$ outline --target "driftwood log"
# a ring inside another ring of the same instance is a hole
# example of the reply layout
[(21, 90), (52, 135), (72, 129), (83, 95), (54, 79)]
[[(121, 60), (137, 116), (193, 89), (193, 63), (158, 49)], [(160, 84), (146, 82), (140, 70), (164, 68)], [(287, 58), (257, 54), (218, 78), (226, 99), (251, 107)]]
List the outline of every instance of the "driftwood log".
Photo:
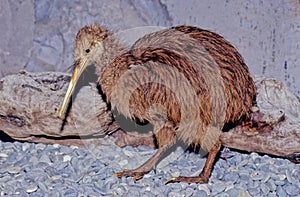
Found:
[(290, 91), (285, 84), (274, 79), (268, 79), (256, 78), (256, 84), (258, 93), (257, 98), (257, 103), (260, 110), (265, 116), (260, 119), (266, 122), (271, 128), (267, 130), (257, 130), (251, 131), (251, 129), (247, 130), (247, 127), (238, 126), (229, 131), (224, 133), (221, 137), (222, 143), (225, 147), (233, 148), (250, 152), (257, 152), (269, 154), (288, 158), (296, 162), (300, 162), (300, 99)]
[(91, 84), (78, 89), (79, 93), (72, 96), (77, 99), (72, 99), (72, 105), (65, 120), (58, 118), (58, 112), (71, 77), (68, 74), (47, 72), (45, 73), (30, 73), (23, 71), (16, 75), (7, 76), (0, 80), (0, 129), (12, 139), (24, 141), (52, 143), (59, 143), (67, 145), (80, 145), (85, 141), (81, 139), (87, 138), (96, 142), (93, 138), (115, 129), (116, 128), (112, 121), (111, 112), (107, 110), (107, 107), (97, 90), (96, 86)]
[[(133, 134), (122, 131), (112, 117), (112, 113), (108, 109), (100, 94), (95, 84), (90, 83), (85, 86), (79, 87), (72, 100), (72, 106), (68, 112), (68, 117), (64, 120), (58, 119), (58, 112), (71, 76), (64, 73), (49, 72), (43, 73), (30, 73), (23, 71), (16, 75), (7, 76), (0, 80), (0, 130), (13, 139), (23, 141), (50, 143), (58, 143), (66, 145), (83, 145), (88, 143), (101, 144), (99, 137), (112, 132), (112, 136), (116, 138), (115, 143), (120, 146), (129, 145), (148, 145), (154, 147), (154, 142), (149, 135), (144, 135), (144, 141), (137, 137), (136, 133)], [(258, 129), (240, 125), (222, 134), (221, 139), (224, 146), (245, 151), (264, 153), (288, 158), (299, 162), (300, 157), (300, 100), (282, 83), (273, 79), (266, 79), (256, 78), (256, 83), (258, 91), (257, 102), (260, 111), (263, 117), (260, 117), (259, 121), (268, 125), (268, 129)]]

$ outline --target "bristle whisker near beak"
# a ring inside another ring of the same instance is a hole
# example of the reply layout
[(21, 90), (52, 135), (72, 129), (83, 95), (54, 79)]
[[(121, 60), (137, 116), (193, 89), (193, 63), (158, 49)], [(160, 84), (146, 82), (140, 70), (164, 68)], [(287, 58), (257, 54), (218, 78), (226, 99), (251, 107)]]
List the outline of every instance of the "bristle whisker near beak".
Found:
[(74, 70), (76, 63), (74, 61), (74, 63), (67, 67), (67, 71), (69, 71), (73, 73), (74, 71)]

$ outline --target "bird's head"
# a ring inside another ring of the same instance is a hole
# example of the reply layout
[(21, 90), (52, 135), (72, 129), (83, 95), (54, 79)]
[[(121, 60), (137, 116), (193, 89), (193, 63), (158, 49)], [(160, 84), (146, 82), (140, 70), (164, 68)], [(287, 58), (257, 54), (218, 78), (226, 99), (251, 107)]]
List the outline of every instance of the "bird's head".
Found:
[(96, 62), (96, 58), (102, 55), (104, 51), (104, 41), (109, 35), (109, 31), (104, 28), (96, 24), (92, 24), (94, 25), (83, 27), (77, 34), (75, 42), (74, 53), (74, 61), (75, 59), (73, 75), (70, 82), (63, 102), (61, 108), (59, 112), (59, 117), (63, 117), (67, 108), (70, 99), (76, 85), (79, 79), (83, 72), (87, 67), (87, 66)]
[(104, 51), (104, 41), (109, 35), (109, 31), (104, 28), (96, 24), (92, 24), (94, 25), (84, 27), (84, 28), (80, 29), (77, 35), (75, 40), (74, 55), (75, 62), (75, 66), (79, 66), (80, 63), (85, 62), (89, 63), (90, 64), (94, 62), (96, 57), (99, 57)]

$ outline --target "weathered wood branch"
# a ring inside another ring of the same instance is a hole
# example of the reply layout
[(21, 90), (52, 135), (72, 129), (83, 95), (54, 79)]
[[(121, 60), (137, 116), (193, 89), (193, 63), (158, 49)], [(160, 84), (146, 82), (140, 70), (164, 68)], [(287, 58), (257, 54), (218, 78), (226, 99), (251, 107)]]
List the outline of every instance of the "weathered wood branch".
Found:
[(38, 138), (49, 137), (53, 139), (61, 137), (68, 137), (76, 139), (76, 137), (95, 136), (102, 135), (109, 130), (113, 129), (111, 112), (107, 110), (107, 106), (103, 101), (95, 85), (91, 85), (80, 88), (78, 93), (73, 98), (72, 106), (69, 111), (67, 118), (64, 120), (58, 118), (58, 110), (59, 110), (70, 79), (69, 75), (61, 73), (33, 73), (21, 72), (20, 74), (8, 76), (0, 80), (0, 130), (2, 130), (13, 139), (33, 141)]
[(300, 102), (298, 97), (296, 96), (282, 83), (273, 79), (262, 79), (256, 78), (256, 84), (258, 93), (257, 98), (257, 103), (260, 109), (265, 115), (262, 119), (266, 121), (273, 128), (266, 131), (265, 130), (249, 131), (246, 127), (238, 126), (229, 131), (222, 134), (221, 139), (224, 146), (250, 152), (258, 152), (284, 157), (300, 162)]
[[(244, 131), (242, 127), (237, 127), (228, 132), (224, 132), (221, 137), (222, 143), (225, 147), (233, 148), (250, 152), (257, 152), (279, 156), (288, 158), (295, 161), (300, 162), (300, 135), (299, 128), (300, 124), (291, 125), (287, 125), (283, 122), (278, 124), (273, 130), (265, 132), (261, 131), (257, 132), (252, 135)], [(288, 132), (281, 132), (286, 131)]]
[[(54, 143), (59, 143), (67, 145), (84, 145), (88, 143), (93, 143), (97, 144), (101, 143), (97, 137), (113, 131), (118, 128), (118, 124), (114, 122), (111, 114), (98, 91), (95, 85), (91, 84), (78, 88), (78, 93), (72, 100), (73, 102), (66, 120), (62, 120), (57, 117), (58, 111), (64, 96), (70, 77), (68, 74), (51, 72), (43, 73), (32, 73), (22, 72), (18, 75), (14, 75), (8, 76), (0, 80), (0, 129), (12, 138), (18, 140), (35, 142)], [(221, 139), (224, 146), (241, 150), (252, 152), (257, 152), (275, 155), (292, 159), (299, 161), (300, 153), (300, 101), (283, 83), (270, 79), (257, 79), (256, 83), (258, 90), (257, 102), (260, 109), (265, 115), (261, 120), (272, 126), (267, 130), (253, 129), (246, 127), (238, 126), (222, 134)], [(113, 134), (116, 140), (116, 145), (123, 146), (127, 144), (136, 145), (140, 144), (147, 145), (154, 147), (154, 141), (151, 137), (146, 135), (142, 138), (138, 137), (138, 134), (127, 134), (121, 130)]]

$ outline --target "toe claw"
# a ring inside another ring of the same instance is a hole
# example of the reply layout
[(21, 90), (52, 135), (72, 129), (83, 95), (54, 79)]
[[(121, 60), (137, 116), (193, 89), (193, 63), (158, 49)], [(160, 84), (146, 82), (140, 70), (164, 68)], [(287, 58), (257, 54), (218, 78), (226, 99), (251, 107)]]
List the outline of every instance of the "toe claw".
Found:
[(126, 170), (121, 171), (123, 172), (117, 172), (113, 174), (115, 176), (119, 178), (124, 177), (131, 176), (130, 171)]
[(171, 177), (173, 178), (169, 178), (166, 182), (165, 180), (164, 184), (172, 183), (176, 182), (176, 177)]
[(175, 177), (168, 179), (165, 183), (165, 184), (179, 182), (193, 183), (197, 183), (204, 184), (208, 182), (208, 179), (203, 178), (202, 176), (194, 177), (188, 177), (178, 176), (180, 177)]
[(143, 176), (137, 175), (136, 176), (135, 174), (134, 179), (135, 182), (142, 178), (143, 178)]
[(144, 172), (137, 172), (129, 170), (125, 170), (121, 172), (117, 172), (113, 174), (115, 176), (119, 178), (124, 177), (133, 177), (134, 181), (136, 181), (142, 178), (144, 177), (142, 176), (146, 173)]
[(112, 175), (115, 176), (119, 178), (121, 178), (122, 177), (120, 172), (117, 172)]

